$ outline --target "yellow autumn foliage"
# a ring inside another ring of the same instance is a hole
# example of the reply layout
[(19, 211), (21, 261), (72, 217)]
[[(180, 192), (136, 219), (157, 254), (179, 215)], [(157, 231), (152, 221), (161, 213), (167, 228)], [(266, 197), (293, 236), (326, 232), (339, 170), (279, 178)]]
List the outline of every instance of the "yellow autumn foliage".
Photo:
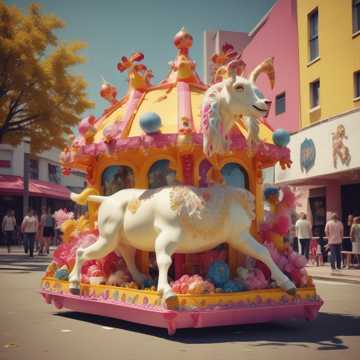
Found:
[(82, 112), (94, 106), (86, 97), (86, 82), (82, 76), (74, 74), (72, 67), (86, 61), (79, 53), (86, 45), (81, 42), (60, 42), (54, 32), (64, 27), (64, 23), (54, 15), (41, 13), (40, 5), (31, 4), (25, 15), (15, 6), (9, 6), (0, 0), (0, 142), (6, 142), (14, 145), (19, 144), (25, 134), (31, 138), (32, 152), (39, 152), (53, 147), (64, 148), (66, 135), (73, 133), (71, 128), (78, 124)]

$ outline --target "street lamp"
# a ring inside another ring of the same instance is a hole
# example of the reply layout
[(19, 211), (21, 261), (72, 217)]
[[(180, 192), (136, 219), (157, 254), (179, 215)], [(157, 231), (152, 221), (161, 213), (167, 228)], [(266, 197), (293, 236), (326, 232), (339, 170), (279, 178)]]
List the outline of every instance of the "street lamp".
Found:
[(29, 206), (29, 192), (30, 162), (30, 137), (26, 136), (23, 139), (24, 159), (23, 180), (24, 187), (23, 196), (23, 216), (25, 216), (28, 210)]

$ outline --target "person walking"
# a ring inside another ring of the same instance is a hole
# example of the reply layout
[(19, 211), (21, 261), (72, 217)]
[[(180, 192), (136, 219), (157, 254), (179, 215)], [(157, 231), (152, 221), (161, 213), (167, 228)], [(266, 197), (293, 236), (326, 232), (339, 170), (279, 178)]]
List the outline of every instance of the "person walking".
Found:
[[(360, 265), (359, 259), (360, 255), (360, 218), (358, 215), (356, 218), (355, 216), (350, 232), (350, 236), (352, 243), (352, 252), (355, 253), (357, 260), (358, 265)], [(347, 269), (348, 267), (349, 269), (351, 261), (350, 263), (351, 254), (346, 254), (348, 255), (347, 262)]]
[(11, 210), (8, 210), (2, 221), (2, 231), (5, 237), (7, 249), (9, 254), (11, 251), (11, 245), (14, 238), (14, 236), (16, 228), (16, 219)]
[(49, 249), (50, 243), (52, 240), (54, 236), (54, 230), (55, 222), (50, 209), (48, 208), (49, 209), (44, 209), (44, 211), (41, 217), (42, 239), (41, 245), (39, 251), (39, 255), (45, 254), (45, 253), (49, 254)]
[(25, 253), (29, 252), (30, 257), (33, 257), (35, 238), (36, 235), (38, 231), (39, 225), (38, 218), (34, 214), (33, 210), (29, 209), (28, 213), (24, 218), (21, 225), (21, 230), (24, 236), (24, 239)]
[(296, 237), (299, 239), (301, 247), (301, 255), (305, 256), (308, 260), (309, 259), (310, 239), (311, 241), (312, 235), (312, 228), (311, 223), (307, 220), (306, 215), (305, 213), (301, 213), (300, 218), (296, 223), (295, 225), (296, 233)]
[(330, 254), (331, 260), (331, 267), (334, 272), (341, 270), (341, 246), (344, 234), (344, 227), (341, 221), (340, 222), (336, 213), (334, 213), (326, 224), (325, 229), (325, 233), (328, 239), (328, 243), (330, 250), (331, 256)]

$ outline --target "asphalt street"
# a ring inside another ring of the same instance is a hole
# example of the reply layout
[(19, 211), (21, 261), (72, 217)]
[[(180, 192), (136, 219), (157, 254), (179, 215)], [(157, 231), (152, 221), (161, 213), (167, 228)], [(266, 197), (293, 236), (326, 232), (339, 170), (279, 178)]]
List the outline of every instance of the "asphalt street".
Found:
[(326, 281), (316, 281), (318, 292), (325, 302), (317, 319), (312, 322), (296, 321), (202, 329), (178, 330), (174, 336), (170, 337), (165, 329), (159, 329), (92, 315), (87, 315), (65, 310), (59, 311), (44, 302), (38, 292), (41, 277), (50, 257), (36, 257), (32, 259), (18, 252), (8, 255), (1, 250), (0, 258), (0, 359), (39, 359), (64, 360), (79, 359), (83, 360), (100, 359), (108, 360), (177, 359), (215, 360), (240, 359), (303, 359), (332, 359), (343, 360), (360, 358), (360, 285)]

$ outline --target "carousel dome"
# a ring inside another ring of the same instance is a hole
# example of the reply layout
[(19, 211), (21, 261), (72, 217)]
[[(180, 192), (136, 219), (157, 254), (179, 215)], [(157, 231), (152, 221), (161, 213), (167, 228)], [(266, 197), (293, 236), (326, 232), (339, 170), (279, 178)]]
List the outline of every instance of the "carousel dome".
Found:
[[(182, 160), (179, 154), (185, 156), (191, 154), (195, 157), (195, 164), (200, 157), (205, 157), (202, 151), (201, 112), (204, 95), (209, 86), (201, 81), (196, 71), (196, 65), (189, 55), (189, 51), (192, 45), (192, 37), (185, 29), (181, 29), (174, 37), (174, 44), (177, 49), (177, 55), (174, 61), (170, 62), (170, 71), (167, 77), (158, 84), (152, 84), (151, 80), (153, 76), (151, 70), (141, 63), (145, 56), (141, 53), (135, 53), (128, 57), (123, 56), (117, 66), (119, 72), (127, 72), (128, 78), (128, 89), (126, 94), (121, 100), (116, 100), (117, 89), (113, 86), (104, 82), (101, 88), (101, 95), (111, 104), (96, 121), (89, 121), (89, 117), (82, 120), (80, 126), (82, 131), (62, 153), (61, 160), (65, 175), (73, 169), (86, 170), (90, 179), (95, 166), (102, 157), (117, 160), (129, 152), (134, 152), (132, 159), (137, 158), (148, 157), (150, 153), (173, 149), (177, 153), (171, 167), (179, 167)], [(257, 151), (257, 166), (261, 168), (272, 166), (278, 161), (289, 158), (289, 152), (287, 148), (277, 146), (273, 144), (273, 131), (265, 120), (261, 119), (259, 135), (262, 144)], [(230, 152), (243, 152), (246, 148), (247, 131), (239, 118), (230, 134), (231, 145)], [(181, 173), (187, 172), (182, 168)], [(245, 151), (243, 156), (247, 156)]]

